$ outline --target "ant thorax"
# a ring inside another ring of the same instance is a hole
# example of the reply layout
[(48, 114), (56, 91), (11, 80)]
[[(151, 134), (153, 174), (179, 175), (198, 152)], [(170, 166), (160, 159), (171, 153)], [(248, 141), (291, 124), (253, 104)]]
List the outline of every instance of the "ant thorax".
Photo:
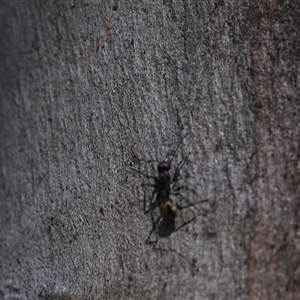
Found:
[(171, 184), (170, 175), (168, 171), (164, 170), (164, 171), (159, 172), (158, 176), (155, 179), (155, 188), (157, 192), (157, 197), (161, 197), (164, 198), (169, 196), (171, 192)]

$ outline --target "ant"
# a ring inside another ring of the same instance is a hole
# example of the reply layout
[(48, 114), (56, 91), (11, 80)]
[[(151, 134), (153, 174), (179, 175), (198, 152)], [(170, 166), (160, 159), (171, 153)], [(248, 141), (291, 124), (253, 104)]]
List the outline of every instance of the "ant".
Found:
[[(144, 173), (139, 170), (132, 168), (131, 169), (139, 173), (145, 177), (154, 180), (154, 184), (146, 183), (142, 183), (142, 186), (149, 186), (154, 188), (150, 201), (149, 207), (147, 209), (146, 198), (144, 194), (144, 213), (146, 214), (150, 213), (152, 222), (152, 229), (146, 241), (146, 244), (156, 244), (158, 240), (158, 234), (165, 237), (170, 235), (172, 232), (177, 231), (184, 226), (193, 221), (196, 217), (184, 223), (175, 230), (175, 221), (178, 211), (194, 205), (202, 201), (195, 203), (190, 203), (186, 206), (182, 206), (177, 203), (174, 204), (171, 198), (171, 195), (181, 195), (180, 192), (183, 188), (189, 189), (185, 186), (176, 187), (178, 182), (180, 172), (188, 158), (189, 154), (181, 160), (175, 168), (175, 170), (172, 180), (169, 172), (171, 168), (171, 164), (176, 153), (184, 138), (188, 135), (184, 135), (181, 139), (168, 160), (168, 157), (171, 152), (169, 152), (164, 160), (158, 163), (157, 169), (158, 175), (156, 176), (152, 176)], [(154, 212), (158, 206), (160, 214), (155, 221), (153, 216)], [(150, 241), (151, 236), (154, 231), (156, 235), (156, 241)], [(162, 220), (157, 233), (156, 231), (156, 227), (160, 220)], [(153, 200), (156, 195), (155, 201)]]

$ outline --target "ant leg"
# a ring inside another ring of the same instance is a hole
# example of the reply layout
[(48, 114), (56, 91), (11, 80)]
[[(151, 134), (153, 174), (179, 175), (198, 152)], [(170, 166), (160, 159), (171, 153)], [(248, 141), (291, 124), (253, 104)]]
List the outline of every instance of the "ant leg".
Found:
[[(173, 231), (175, 232), (179, 230), (183, 227), (194, 221), (199, 215), (201, 215), (205, 216), (212, 211), (215, 205), (215, 201), (213, 201), (213, 202), (210, 206), (208, 210), (207, 210), (203, 213), (199, 213), (189, 220), (185, 222), (176, 229)], [(206, 202), (209, 200), (201, 200), (194, 203), (192, 203), (186, 206), (180, 206), (177, 204), (176, 203), (176, 207), (180, 210), (184, 209), (190, 206), (193, 206), (201, 202)]]
[(187, 161), (189, 154), (177, 165), (179, 166), (175, 167), (175, 172), (173, 178), (174, 179), (170, 182), (175, 185), (176, 185), (177, 182), (179, 177), (179, 174), (182, 168)]
[[(151, 197), (150, 202), (150, 206), (147, 210), (146, 199), (146, 194), (144, 190), (144, 201), (143, 199), (144, 205), (144, 214), (148, 214), (153, 208), (152, 202), (154, 197), (157, 192), (158, 191), (154, 190)], [(154, 176), (149, 175), (144, 173), (139, 170), (132, 168), (130, 169), (134, 171), (135, 171), (142, 175), (148, 179), (152, 179), (156, 180), (156, 177)], [(156, 188), (155, 184), (145, 183), (140, 184), (143, 186), (149, 186), (151, 187)], [(155, 205), (154, 209), (156, 207)]]
[(155, 195), (157, 192), (155, 189), (152, 193), (152, 196), (151, 196), (149, 208), (147, 210), (146, 199), (146, 193), (144, 190), (144, 214), (148, 214), (151, 210), (152, 212), (153, 210), (157, 205), (156, 203), (154, 206), (155, 200), (153, 203), (153, 199)]
[(180, 190), (185, 189), (187, 189), (189, 191), (194, 192), (192, 193), (197, 194), (195, 190), (188, 188), (190, 187), (185, 186), (181, 186), (179, 187), (178, 187), (171, 192), (172, 194), (173, 195), (178, 196), (176, 195), (181, 195)]
[(180, 205), (176, 203), (176, 206), (178, 210), (182, 210), (189, 207), (194, 206), (200, 203), (207, 202), (209, 201), (207, 200), (200, 200), (193, 203), (190, 203), (184, 206)]
[(173, 189), (173, 193), (172, 194), (176, 195), (180, 194), (179, 191), (184, 188), (188, 188), (185, 186), (181, 186), (175, 189)]
[(130, 169), (139, 173), (145, 177), (147, 178), (154, 179), (155, 181), (155, 176), (152, 176), (144, 173), (139, 170), (132, 168), (130, 168)]
[(167, 153), (167, 155), (165, 159), (166, 161), (166, 159), (170, 154), (172, 158), (170, 159), (169, 163), (171, 164), (172, 161), (175, 155), (175, 154), (177, 151), (183, 140), (189, 133), (188, 133), (182, 137), (179, 141), (175, 149), (176, 150), (173, 150)]
[(195, 216), (191, 219), (187, 221), (182, 224), (177, 228), (173, 231), (175, 232), (178, 231), (183, 227), (194, 221), (197, 217), (197, 215)]
[[(156, 227), (161, 218), (161, 216), (158, 217), (156, 221), (154, 221), (153, 214), (151, 214), (152, 228), (149, 234), (147, 239), (146, 240), (145, 244), (149, 245), (153, 244), (153, 246), (154, 248), (158, 241), (158, 236), (157, 234)], [(156, 237), (155, 241), (150, 241), (151, 236), (154, 231), (156, 236)]]
[(189, 191), (198, 196), (197, 192), (193, 189), (190, 188), (186, 186), (180, 186), (172, 191), (172, 195), (179, 196), (187, 203), (189, 204), (185, 206), (182, 206), (178, 204), (176, 204), (178, 209), (180, 210), (187, 207), (196, 205), (197, 204), (205, 202), (209, 202), (208, 201), (207, 199), (201, 200), (191, 203), (189, 199), (184, 196), (180, 193), (180, 190), (185, 189)]
[[(194, 203), (189, 203), (188, 205), (182, 206), (176, 203), (176, 206), (178, 210), (182, 210), (189, 207), (194, 206), (199, 203), (201, 202), (208, 201), (206, 200), (202, 200), (198, 201)], [(176, 229), (174, 230), (175, 232), (179, 230), (183, 227), (194, 221), (197, 217), (199, 215), (197, 215), (195, 216), (189, 220), (185, 222)]]
[[(189, 206), (191, 205), (191, 204), (189, 200), (180, 193), (180, 190), (184, 189), (188, 189), (187, 190), (192, 192), (197, 195), (198, 195), (197, 192), (193, 189), (188, 188), (190, 187), (185, 186), (181, 186), (177, 188), (172, 191), (171, 194), (175, 196), (179, 196), (185, 200), (185, 201), (189, 203), (188, 207)], [(196, 204), (198, 203), (208, 201), (206, 200), (201, 200), (203, 201), (196, 202)], [(178, 205), (179, 210), (180, 209), (180, 205)]]
[(194, 194), (198, 194), (197, 193), (194, 189), (192, 189), (187, 186), (181, 186), (179, 187), (175, 188), (177, 189), (173, 189), (174, 194), (173, 192), (173, 194), (176, 195), (181, 194), (176, 192), (178, 192), (182, 189), (185, 189), (194, 193)]

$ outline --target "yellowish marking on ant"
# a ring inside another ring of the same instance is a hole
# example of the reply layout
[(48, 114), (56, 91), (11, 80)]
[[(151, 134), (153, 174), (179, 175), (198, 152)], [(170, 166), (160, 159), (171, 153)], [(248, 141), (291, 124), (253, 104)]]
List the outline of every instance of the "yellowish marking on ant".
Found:
[(170, 222), (174, 222), (177, 215), (177, 209), (176, 205), (174, 205), (170, 199), (166, 199), (168, 200), (163, 201), (160, 206), (160, 212), (162, 216), (166, 221)]

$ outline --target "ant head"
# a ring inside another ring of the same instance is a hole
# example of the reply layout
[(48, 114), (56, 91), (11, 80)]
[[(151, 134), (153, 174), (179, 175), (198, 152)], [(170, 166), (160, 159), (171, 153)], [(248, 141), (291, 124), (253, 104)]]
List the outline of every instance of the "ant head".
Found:
[(179, 147), (182, 143), (183, 139), (189, 134), (186, 134), (180, 139), (175, 149), (174, 149), (168, 153), (164, 161), (160, 163), (159, 164), (157, 168), (157, 169), (159, 173), (163, 171), (169, 171), (171, 167), (172, 160), (173, 160)]
[(159, 173), (163, 171), (169, 171), (171, 167), (171, 166), (170, 162), (162, 161), (164, 162), (160, 162), (157, 167), (157, 169)]

